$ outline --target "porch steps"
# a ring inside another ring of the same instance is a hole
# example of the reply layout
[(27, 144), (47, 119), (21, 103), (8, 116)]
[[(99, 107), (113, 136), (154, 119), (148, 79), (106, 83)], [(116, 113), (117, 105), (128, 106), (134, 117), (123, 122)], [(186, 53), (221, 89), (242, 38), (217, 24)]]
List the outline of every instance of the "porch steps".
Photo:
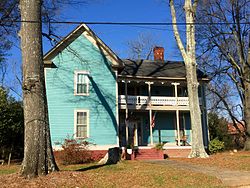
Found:
[(164, 159), (164, 155), (162, 150), (150, 149), (140, 149), (136, 152), (135, 153), (135, 160), (150, 160), (155, 159), (159, 160)]

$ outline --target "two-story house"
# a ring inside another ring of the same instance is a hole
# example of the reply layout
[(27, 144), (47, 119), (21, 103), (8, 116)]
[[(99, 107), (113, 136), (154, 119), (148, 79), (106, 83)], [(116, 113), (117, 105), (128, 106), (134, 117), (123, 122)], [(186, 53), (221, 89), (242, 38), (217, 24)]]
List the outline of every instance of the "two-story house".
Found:
[[(102, 41), (85, 24), (81, 24), (46, 54), (44, 58), (45, 68), (46, 89), (47, 93), (49, 113), (49, 118), (53, 147), (57, 149), (67, 136), (73, 136), (77, 139), (84, 138), (95, 144), (89, 149), (105, 151), (112, 147), (118, 147), (130, 145), (136, 146), (140, 149), (145, 149), (152, 148), (159, 143), (165, 143), (164, 147), (170, 152), (173, 150), (186, 151), (190, 150), (192, 142), (191, 137), (191, 127), (188, 96), (186, 85), (186, 76), (184, 63), (180, 62), (164, 61), (164, 50), (161, 46), (154, 49), (154, 60), (137, 60), (121, 59)], [(201, 71), (197, 70), (200, 85), (199, 89), (200, 103), (202, 115), (204, 145), (208, 145), (207, 120), (205, 94), (205, 89), (208, 78)]]

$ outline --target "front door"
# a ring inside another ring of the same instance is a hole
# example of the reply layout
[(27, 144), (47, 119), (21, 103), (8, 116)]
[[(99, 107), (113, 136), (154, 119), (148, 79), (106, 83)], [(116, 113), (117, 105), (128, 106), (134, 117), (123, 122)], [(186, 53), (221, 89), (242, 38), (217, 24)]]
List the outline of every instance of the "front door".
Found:
[[(126, 127), (125, 123), (120, 123), (119, 130), (119, 136), (120, 146), (132, 145), (137, 146), (142, 146), (144, 144), (143, 141), (143, 129), (141, 121), (134, 120), (136, 121), (132, 121), (128, 122), (128, 143), (126, 143)], [(121, 122), (123, 122), (122, 120)]]
[(128, 124), (128, 145), (138, 146), (137, 131), (137, 121), (130, 121)]
[(138, 146), (142, 146), (144, 144), (143, 141), (143, 131), (142, 124), (143, 123), (139, 122), (137, 124), (137, 136)]
[(133, 122), (133, 142), (134, 146), (142, 146), (143, 144), (143, 132), (142, 125), (140, 121), (135, 121), (137, 122)]

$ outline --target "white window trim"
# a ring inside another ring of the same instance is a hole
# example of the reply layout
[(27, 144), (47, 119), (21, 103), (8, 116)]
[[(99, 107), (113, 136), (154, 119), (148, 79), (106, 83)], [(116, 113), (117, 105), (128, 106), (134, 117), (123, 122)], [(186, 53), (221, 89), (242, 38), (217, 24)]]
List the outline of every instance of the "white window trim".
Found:
[(90, 82), (88, 78), (87, 90), (87, 93), (77, 93), (77, 75), (79, 74), (83, 74), (87, 75), (91, 74), (88, 72), (90, 71), (78, 70), (74, 72), (74, 95), (79, 96), (89, 96), (89, 88)]
[(89, 110), (83, 109), (76, 109), (78, 110), (74, 110), (74, 138), (79, 139), (77, 138), (81, 139), (79, 138), (84, 138), (86, 137), (77, 137), (77, 113), (80, 112), (86, 112), (87, 114), (87, 136), (86, 138), (89, 138)]

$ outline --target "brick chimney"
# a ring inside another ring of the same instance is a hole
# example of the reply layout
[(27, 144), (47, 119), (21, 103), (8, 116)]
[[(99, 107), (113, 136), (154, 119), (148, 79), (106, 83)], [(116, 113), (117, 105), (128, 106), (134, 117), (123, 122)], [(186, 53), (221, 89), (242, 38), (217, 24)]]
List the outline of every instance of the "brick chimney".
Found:
[(164, 48), (162, 47), (156, 47), (158, 46), (154, 47), (153, 51), (154, 53), (154, 60), (157, 61), (164, 61)]

